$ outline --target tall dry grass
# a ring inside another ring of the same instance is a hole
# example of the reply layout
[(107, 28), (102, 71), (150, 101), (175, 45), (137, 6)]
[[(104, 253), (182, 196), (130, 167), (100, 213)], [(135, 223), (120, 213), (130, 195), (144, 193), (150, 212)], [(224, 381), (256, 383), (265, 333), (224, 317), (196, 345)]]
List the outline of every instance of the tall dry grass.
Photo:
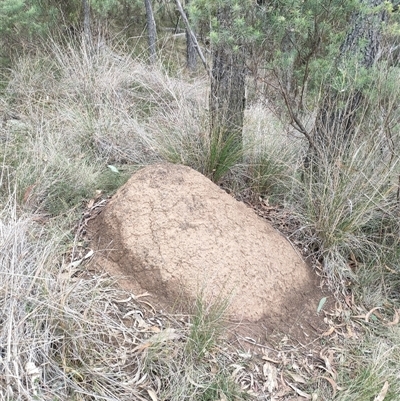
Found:
[[(340, 116), (339, 110), (349, 110), (359, 92), (347, 87), (336, 95), (335, 101), (327, 102), (322, 89), (319, 101), (320, 106), (329, 117), (325, 127), (315, 127), (309, 133), (314, 135), (317, 156), (309, 168), (305, 168), (301, 177), (293, 182), (292, 203), (303, 223), (304, 241), (310, 251), (314, 251), (323, 262), (324, 268), (333, 288), (344, 290), (348, 279), (357, 280), (357, 267), (368, 266), (372, 269), (388, 265), (396, 271), (399, 262), (398, 255), (399, 244), (398, 235), (400, 226), (399, 213), (399, 192), (400, 155), (397, 151), (400, 139), (400, 91), (397, 84), (400, 74), (400, 69), (383, 64), (370, 72), (371, 76), (363, 91), (356, 110), (352, 110), (353, 116), (348, 119)], [(322, 121), (317, 118), (316, 125)], [(349, 120), (353, 125), (348, 128)]]
[[(141, 358), (132, 351), (141, 335), (137, 326), (122, 324), (123, 313), (117, 305), (128, 296), (112, 287), (111, 281), (100, 275), (81, 277), (82, 267), (72, 267), (67, 258), (63, 259), (60, 254), (60, 238), (51, 234), (36, 222), (37, 215), (19, 215), (14, 193), (9, 193), (9, 202), (0, 209), (0, 310), (0, 400), (7, 400), (80, 400), (98, 397), (109, 399), (139, 399), (146, 386), (142, 379), (143, 388), (135, 385), (143, 376)], [(140, 306), (131, 298), (123, 304), (128, 308), (140, 310)]]

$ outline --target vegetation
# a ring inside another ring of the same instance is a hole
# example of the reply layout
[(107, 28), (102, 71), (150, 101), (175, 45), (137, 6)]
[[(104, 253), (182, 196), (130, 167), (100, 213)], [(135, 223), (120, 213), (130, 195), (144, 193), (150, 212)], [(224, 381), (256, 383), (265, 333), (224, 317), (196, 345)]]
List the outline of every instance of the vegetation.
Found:
[[(210, 66), (211, 77), (201, 64), (187, 72), (184, 37), (174, 35), (187, 29), (175, 9), (175, 1), (152, 2), (158, 41), (149, 61), (145, 2), (118, 0), (97, 1), (7, 0), (0, 2), (1, 63), (0, 194), (0, 400), (95, 400), (216, 400), (263, 399), (272, 395), (283, 401), (296, 394), (312, 400), (397, 400), (400, 396), (400, 278), (399, 161), (400, 123), (399, 4), (374, 0), (344, 1), (278, 1), (190, 0), (185, 9)], [(225, 301), (208, 306), (200, 296), (192, 316), (156, 316), (147, 304), (126, 294), (100, 273), (89, 275), (83, 268), (90, 255), (74, 229), (87, 203), (113, 193), (141, 166), (164, 160), (193, 167), (241, 198), (284, 211), (291, 231), (286, 233), (321, 270), (322, 278), (337, 296), (336, 309), (325, 317), (330, 329), (320, 338), (321, 359), (308, 362), (307, 352), (278, 343), (276, 359), (266, 355), (261, 365), (247, 352), (227, 343), (224, 330)], [(273, 371), (297, 383), (278, 394), (274, 393)], [(84, 29), (84, 16), (91, 25), (90, 39)], [(90, 21), (84, 13), (83, 4), (90, 5)], [(228, 64), (231, 75), (223, 75)]]

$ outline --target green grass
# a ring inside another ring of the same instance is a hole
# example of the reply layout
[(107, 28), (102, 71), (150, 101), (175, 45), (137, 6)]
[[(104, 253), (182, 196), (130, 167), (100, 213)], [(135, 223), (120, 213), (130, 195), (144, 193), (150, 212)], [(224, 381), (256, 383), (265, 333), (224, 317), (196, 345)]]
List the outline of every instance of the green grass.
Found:
[(228, 300), (218, 299), (212, 303), (206, 302), (201, 295), (196, 299), (192, 317), (190, 320), (190, 329), (186, 349), (194, 358), (200, 359), (210, 352), (216, 344), (224, 331), (224, 322), (226, 318), (226, 313), (228, 305)]
[[(396, 190), (398, 185), (393, 182), (398, 172), (398, 163), (388, 163), (388, 157), (382, 155), (381, 151), (385, 141), (377, 140), (373, 137), (367, 137), (360, 143), (350, 144), (345, 154), (333, 162), (327, 158), (320, 161), (317, 172), (311, 169), (305, 172), (304, 181), (295, 181), (293, 190), (295, 205), (308, 233), (309, 246), (317, 250), (324, 261), (325, 272), (331, 279), (334, 286), (340, 287), (340, 283), (347, 278), (356, 278), (349, 266), (351, 257), (361, 264), (369, 264), (372, 260), (379, 265), (378, 255), (383, 256), (391, 230), (398, 226)], [(392, 243), (395, 252), (397, 241)]]
[(400, 363), (400, 352), (399, 331), (398, 327), (387, 328), (378, 324), (372, 324), (376, 326), (373, 333), (364, 333), (361, 343), (359, 340), (346, 342), (345, 344), (347, 348), (344, 352), (343, 359), (343, 365), (339, 365), (339, 379), (343, 387), (334, 400), (347, 401), (359, 401), (372, 399), (376, 399), (387, 382), (387, 390), (385, 394), (384, 400), (397, 400), (399, 396), (399, 386), (398, 388), (399, 376), (398, 367)]

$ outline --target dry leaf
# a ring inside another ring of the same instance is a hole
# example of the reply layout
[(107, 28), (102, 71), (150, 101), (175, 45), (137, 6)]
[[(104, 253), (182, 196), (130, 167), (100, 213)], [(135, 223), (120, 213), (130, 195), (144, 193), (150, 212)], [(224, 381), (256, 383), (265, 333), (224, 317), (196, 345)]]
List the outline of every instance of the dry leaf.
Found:
[(264, 384), (264, 389), (266, 388), (270, 394), (271, 393), (272, 393), (275, 388), (277, 388), (278, 383), (277, 380), (277, 369), (273, 365), (268, 362), (265, 362), (263, 366), (263, 373), (266, 378), (266, 382)]
[(153, 344), (149, 342), (147, 342), (145, 343), (140, 344), (132, 349), (132, 352), (141, 351), (142, 351), (148, 348)]
[(83, 260), (85, 260), (91, 257), (94, 253), (94, 252), (91, 248), (88, 253), (83, 257)]
[(333, 389), (333, 398), (335, 398), (338, 387), (336, 382), (331, 378), (323, 376), (317, 376), (320, 378), (327, 380), (331, 385)]
[(333, 365), (334, 355), (334, 351), (332, 350), (327, 350), (328, 356), (323, 354), (323, 353), (326, 349), (323, 350), (321, 350), (320, 355), (321, 359), (323, 359), (325, 363), (325, 367), (322, 367), (334, 378), (336, 378), (336, 372), (332, 365)]
[(306, 380), (300, 375), (292, 372), (289, 372), (290, 375), (295, 382), (303, 384), (306, 384)]
[(82, 259), (77, 260), (70, 263), (67, 267), (68, 268), (75, 268), (79, 266), (83, 261), (83, 257)]
[(377, 310), (382, 309), (381, 307), (375, 307), (369, 311), (365, 316), (365, 322), (369, 323), (367, 322), (369, 322), (369, 318), (371, 315), (372, 314)]
[(151, 295), (150, 293), (146, 292), (138, 295), (136, 295), (133, 297), (136, 299), (138, 299), (142, 297), (146, 297)]
[(275, 364), (279, 364), (280, 362), (280, 361), (270, 358), (266, 355), (265, 355), (261, 357), (263, 358), (262, 359), (266, 361), (271, 362)]
[(385, 264), (385, 268), (392, 273), (397, 274), (400, 272), (391, 268), (386, 265)]
[(321, 311), (325, 304), (327, 300), (327, 297), (323, 297), (323, 299), (322, 297), (317, 308), (317, 313), (319, 313)]
[(156, 394), (154, 390), (150, 389), (146, 389), (148, 393), (152, 400), (153, 401), (158, 401), (157, 395)]
[(147, 378), (147, 373), (146, 373), (139, 379), (141, 380), (137, 381), (136, 385), (138, 386), (143, 383), (144, 383)]
[(118, 299), (114, 299), (114, 302), (119, 303), (124, 303), (129, 302), (132, 298), (130, 295), (128, 298), (119, 300)]
[(148, 341), (152, 344), (160, 343), (172, 340), (178, 339), (182, 336), (178, 333), (177, 333), (175, 329), (171, 328), (168, 328), (152, 336)]
[(386, 381), (383, 386), (380, 392), (374, 399), (374, 401), (384, 401), (385, 398), (389, 387), (389, 383), (390, 382)]
[(298, 395), (302, 397), (307, 399), (311, 399), (311, 396), (303, 391), (297, 388), (297, 387), (290, 383), (287, 383)]
[[(155, 333), (157, 333), (161, 332), (161, 328), (157, 326), (150, 326), (148, 329), (148, 331)], [(140, 328), (140, 323), (139, 326)]]
[(332, 334), (335, 330), (335, 329), (332, 325), (326, 332), (322, 333), (322, 336), (328, 336)]
[(231, 366), (235, 368), (235, 369), (232, 373), (232, 377), (235, 378), (238, 373), (243, 369), (244, 369), (244, 367), (240, 365), (236, 364), (231, 364), (233, 365), (229, 365)]

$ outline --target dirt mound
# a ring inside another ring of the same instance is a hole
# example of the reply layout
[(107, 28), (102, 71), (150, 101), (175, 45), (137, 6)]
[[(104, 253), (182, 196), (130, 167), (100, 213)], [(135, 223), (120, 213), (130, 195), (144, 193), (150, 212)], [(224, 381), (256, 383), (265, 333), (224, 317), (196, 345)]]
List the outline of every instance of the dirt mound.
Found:
[(280, 325), (280, 329), (286, 330), (300, 323), (298, 318), (316, 314), (317, 303), (321, 295), (315, 284), (313, 274), (288, 241), (244, 204), (237, 201), (201, 174), (187, 167), (167, 164), (145, 167), (135, 174), (115, 195), (90, 227), (95, 248), (104, 252), (98, 252), (97, 263), (114, 274), (122, 274), (128, 277), (123, 286), (149, 291), (166, 308), (189, 310), (193, 300), (200, 293), (210, 300), (222, 297), (230, 298), (229, 313), (235, 321), (258, 322)]

